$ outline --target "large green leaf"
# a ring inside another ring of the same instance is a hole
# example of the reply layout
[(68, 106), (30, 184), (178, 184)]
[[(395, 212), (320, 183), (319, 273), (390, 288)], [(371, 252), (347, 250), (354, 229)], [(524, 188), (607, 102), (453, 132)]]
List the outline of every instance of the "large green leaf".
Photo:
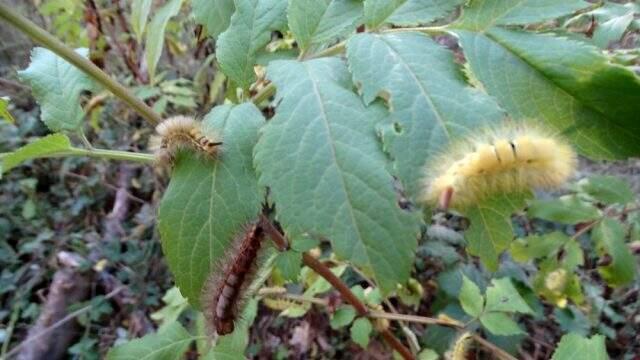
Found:
[(515, 193), (513, 194), (501, 194), (493, 197), (468, 209), (465, 214), (470, 219), (470, 226), (465, 235), (468, 245), (467, 251), (473, 255), (479, 256), (483, 264), (490, 270), (495, 272), (498, 268), (498, 258), (501, 252), (509, 248), (514, 236), (511, 221), (511, 216), (515, 211), (524, 207), (526, 198), (531, 195), (527, 193)]
[(375, 28), (385, 23), (408, 26), (413, 25), (425, 24), (442, 17), (454, 9), (457, 5), (461, 4), (464, 0), (364, 0), (364, 6), (365, 22), (369, 28)]
[(357, 0), (289, 0), (289, 5), (287, 11), (289, 26), (297, 41), (299, 47), (305, 51), (310, 45), (329, 41), (341, 35), (354, 30), (361, 18), (362, 14), (362, 3)]
[(196, 23), (203, 25), (208, 35), (215, 38), (220, 34), (227, 29), (230, 24), (231, 17), (235, 9), (234, 0), (192, 0), (192, 10)]
[(635, 259), (625, 241), (625, 231), (622, 224), (617, 220), (607, 217), (600, 222), (593, 230), (593, 240), (595, 241), (599, 256), (602, 257), (607, 254), (611, 257), (611, 264), (599, 267), (599, 271), (602, 276), (610, 285), (619, 286), (627, 284), (635, 279), (637, 264)]
[(572, 40), (545, 35), (520, 32), (494, 27), (482, 33), (456, 30), (473, 73), (485, 87), (488, 93), (496, 97), (501, 105), (516, 119), (533, 119), (541, 121), (570, 138), (584, 155), (599, 158), (622, 158), (640, 154), (640, 124), (637, 120), (637, 115), (640, 110), (640, 79), (629, 70), (612, 63), (594, 47)]
[(254, 66), (257, 61), (257, 52), (271, 40), (271, 31), (280, 29), (286, 26), (286, 12), (287, 2), (282, 0), (235, 0), (235, 12), (231, 18), (230, 26), (219, 37), (216, 50), (221, 69), (228, 77), (241, 87), (246, 89), (255, 79)]
[(277, 205), (278, 218), (290, 238), (296, 238), (306, 232), (315, 238), (329, 238), (337, 255), (354, 263), (373, 275), (385, 293), (395, 289), (396, 283), (406, 281), (413, 263), (419, 221), (416, 215), (403, 210), (398, 206), (391, 175), (386, 171), (386, 159), (380, 148), (374, 129), (376, 122), (388, 115), (382, 106), (365, 107), (359, 97), (352, 91), (350, 77), (344, 62), (336, 58), (325, 58), (306, 62), (286, 61), (272, 62), (267, 71), (268, 77), (276, 84), (280, 101), (275, 116), (265, 127), (256, 149), (256, 162), (262, 184), (268, 186)]
[[(28, 83), (32, 88), (33, 94), (41, 107), (41, 119), (52, 131), (73, 131), (80, 127), (84, 114), (79, 102), (80, 93), (86, 90), (96, 90), (96, 85), (89, 76), (49, 50), (44, 48), (37, 47), (32, 50), (31, 57), (31, 62), (28, 68), (18, 73), (21, 80)], [(77, 49), (76, 52), (85, 57), (88, 55), (88, 49)]]
[(133, 340), (125, 344), (112, 348), (107, 355), (107, 360), (171, 360), (180, 359), (194, 339), (182, 326), (178, 321), (173, 323), (157, 333), (150, 334), (138, 339)]
[(606, 351), (605, 340), (604, 336), (600, 335), (595, 335), (590, 338), (585, 338), (575, 333), (571, 333), (563, 336), (558, 345), (553, 355), (552, 360), (572, 360), (576, 359), (587, 360), (607, 360), (609, 357)]
[(165, 254), (178, 286), (183, 294), (193, 305), (198, 306), (201, 289), (212, 267), (225, 253), (227, 246), (244, 225), (256, 219), (259, 213), (263, 196), (263, 189), (259, 188), (252, 164), (252, 151), (257, 139), (258, 130), (264, 121), (262, 114), (251, 103), (237, 106), (224, 105), (215, 108), (205, 117), (203, 126), (205, 133), (215, 129), (221, 134), (224, 142), (221, 158), (212, 162), (204, 162), (189, 154), (180, 157), (173, 172), (171, 182), (163, 197), (159, 211), (159, 229)]
[(71, 150), (72, 148), (69, 138), (63, 134), (52, 134), (37, 140), (18, 149), (13, 152), (9, 153), (2, 157), (0, 173), (6, 172), (23, 162), (33, 159), (43, 157), (52, 156), (66, 152)]
[(587, 2), (580, 0), (478, 0), (471, 1), (469, 6), (463, 9), (463, 16), (453, 26), (474, 31), (483, 31), (495, 25), (508, 25), (525, 24), (544, 21), (566, 15), (591, 5)]
[(166, 27), (171, 17), (175, 16), (179, 13), (183, 0), (169, 0), (164, 6), (159, 9), (152, 19), (148, 26), (146, 39), (145, 56), (148, 72), (151, 79), (154, 77), (157, 65), (162, 53), (164, 42), (164, 38)]
[(355, 83), (361, 84), (364, 101), (369, 104), (378, 96), (387, 98), (395, 124), (387, 124), (383, 130), (385, 146), (394, 158), (394, 166), (408, 193), (413, 196), (418, 195), (425, 162), (432, 156), (439, 153), (454, 138), (468, 134), (492, 121), (497, 121), (504, 116), (492, 98), (466, 85), (462, 74), (453, 60), (452, 53), (422, 34), (408, 33), (387, 35), (361, 34), (352, 37), (347, 45), (347, 55)]

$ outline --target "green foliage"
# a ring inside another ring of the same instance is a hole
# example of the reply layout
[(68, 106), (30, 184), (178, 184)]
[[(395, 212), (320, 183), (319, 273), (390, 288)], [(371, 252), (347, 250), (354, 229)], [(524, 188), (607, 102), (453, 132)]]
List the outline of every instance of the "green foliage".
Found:
[(594, 221), (601, 216), (600, 211), (595, 207), (589, 203), (582, 200), (576, 195), (562, 197), (557, 199), (547, 200), (534, 200), (529, 203), (528, 210), (528, 215), (533, 218), (537, 218), (567, 224), (574, 224), (584, 222)]
[(179, 358), (185, 353), (190, 344), (193, 340), (192, 336), (188, 333), (180, 323), (174, 322), (158, 333), (148, 335), (139, 339), (133, 340), (128, 343), (121, 345), (110, 350), (107, 356), (107, 360), (145, 360), (149, 359), (158, 360), (171, 360)]
[(578, 358), (588, 360), (605, 360), (609, 359), (605, 347), (605, 340), (603, 336), (599, 335), (595, 335), (590, 338), (585, 338), (575, 334), (568, 334), (563, 336), (556, 349), (551, 360), (568, 360)]
[(600, 257), (607, 255), (611, 256), (611, 264), (599, 267), (599, 272), (608, 283), (614, 286), (619, 286), (627, 284), (633, 281), (636, 276), (636, 261), (625, 241), (625, 232), (622, 224), (617, 220), (610, 218), (606, 218), (596, 225), (593, 231), (593, 238)]
[(275, 265), (280, 271), (285, 280), (295, 281), (298, 277), (301, 267), (302, 254), (300, 252), (288, 250), (289, 251), (282, 252), (278, 254), (275, 260)]
[[(337, 255), (352, 262), (374, 276), (384, 292), (394, 290), (396, 283), (407, 281), (416, 245), (418, 218), (396, 206), (391, 176), (385, 169), (385, 158), (377, 143), (374, 125), (387, 115), (383, 108), (375, 105), (366, 108), (351, 90), (349, 76), (345, 64), (337, 58), (326, 58), (302, 63), (294, 61), (275, 61), (267, 70), (269, 76), (282, 91), (278, 95), (282, 100), (277, 109), (277, 114), (264, 128), (256, 150), (256, 163), (262, 184), (270, 187), (272, 197), (278, 205), (278, 218), (287, 234), (294, 238), (306, 231), (330, 239)], [(310, 89), (310, 93), (288, 90), (298, 88)], [(297, 181), (290, 182), (293, 175)]]
[(370, 340), (370, 336), (373, 329), (371, 322), (366, 318), (357, 318), (353, 323), (350, 330), (351, 332), (351, 337), (353, 341), (364, 348), (368, 346)]
[(346, 326), (350, 324), (354, 319), (356, 315), (355, 309), (350, 305), (344, 305), (337, 309), (330, 319), (330, 324), (333, 329), (338, 329)]
[(53, 156), (57, 154), (63, 153), (71, 149), (71, 144), (69, 138), (62, 134), (53, 134), (41, 138), (10, 153), (1, 158), (1, 169), (0, 173), (6, 172), (26, 161), (37, 158), (47, 156)]
[(214, 108), (203, 120), (204, 132), (215, 131), (223, 136), (224, 146), (221, 160), (212, 164), (186, 153), (177, 163), (172, 175), (172, 180), (164, 195), (159, 211), (158, 225), (167, 259), (181, 292), (194, 306), (198, 306), (202, 287), (213, 265), (221, 261), (229, 244), (241, 231), (242, 227), (257, 219), (264, 193), (258, 186), (252, 163), (252, 153), (258, 134), (258, 129), (264, 121), (259, 111), (251, 103), (237, 106), (225, 105)]
[(315, 44), (328, 42), (342, 35), (353, 31), (360, 21), (362, 12), (362, 3), (355, 0), (323, 0), (319, 1), (311, 0), (289, 0), (289, 5), (287, 9), (287, 14), (289, 26), (301, 50), (307, 50), (311, 45)]
[(483, 310), (484, 306), (484, 299), (479, 289), (476, 284), (463, 275), (463, 280), (461, 289), (458, 296), (462, 307), (466, 313), (474, 317), (480, 316)]
[(594, 176), (581, 180), (578, 184), (580, 187), (580, 191), (585, 193), (592, 197), (598, 201), (609, 205), (617, 203), (622, 204), (626, 204), (633, 201), (634, 195), (627, 182), (613, 176)]
[[(29, 84), (41, 107), (41, 120), (53, 131), (75, 131), (80, 127), (84, 114), (79, 102), (80, 93), (87, 90), (95, 90), (96, 86), (89, 76), (49, 50), (39, 47), (32, 49), (31, 62), (28, 68), (19, 72), (20, 79)], [(88, 49), (77, 49), (78, 53), (86, 57), (88, 53)]]
[(409, 0), (405, 1), (397, 0), (364, 0), (364, 15), (366, 25), (371, 28), (376, 28), (385, 23), (408, 26), (413, 25), (425, 24), (444, 16), (462, 2), (461, 0)]
[(179, 13), (183, 0), (169, 0), (166, 4), (157, 11), (149, 24), (146, 38), (145, 57), (150, 78), (154, 79), (157, 65), (162, 53), (166, 28), (170, 19)]
[(133, 0), (131, 8), (131, 24), (137, 40), (139, 42), (141, 41), (147, 25), (148, 18), (151, 8), (152, 0)]
[(236, 10), (231, 18), (230, 26), (219, 37), (216, 48), (217, 56), (221, 69), (230, 79), (243, 89), (247, 89), (256, 78), (254, 72), (253, 66), (257, 61), (257, 52), (269, 42), (271, 31), (286, 28), (286, 1), (274, 0), (235, 0)]
[(5, 97), (0, 97), (0, 117), (5, 119), (7, 122), (15, 124), (15, 120), (13, 116), (11, 114), (8, 109), (9, 105), (9, 98)]
[(234, 1), (232, 0), (218, 0), (214, 1), (206, 0), (192, 0), (192, 8), (193, 14), (197, 23), (203, 25), (208, 35), (215, 38), (225, 30), (228, 28), (233, 14), (235, 10)]

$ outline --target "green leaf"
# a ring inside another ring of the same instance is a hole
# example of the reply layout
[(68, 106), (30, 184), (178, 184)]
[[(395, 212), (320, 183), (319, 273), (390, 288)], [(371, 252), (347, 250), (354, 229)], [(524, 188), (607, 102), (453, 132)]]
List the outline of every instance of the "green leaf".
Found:
[(532, 309), (527, 304), (513, 285), (509, 277), (498, 279), (493, 279), (491, 286), (487, 288), (486, 295), (486, 311), (515, 312), (526, 314), (533, 314)]
[(210, 353), (211, 359), (220, 360), (240, 360), (245, 359), (244, 353), (249, 343), (249, 329), (255, 319), (257, 312), (257, 302), (255, 299), (251, 299), (240, 316), (233, 333), (219, 338), (215, 346)]
[(466, 57), (475, 77), (483, 84), (489, 94), (494, 96), (513, 118), (540, 121), (569, 138), (583, 155), (598, 158), (623, 158), (640, 154), (640, 124), (635, 120), (640, 110), (640, 79), (631, 70), (611, 62), (596, 48), (580, 42), (552, 36), (548, 34), (534, 34), (496, 28), (492, 28), (483, 33), (475, 33), (463, 30), (457, 30)]
[(315, 239), (305, 236), (298, 238), (292, 240), (291, 249), (298, 252), (305, 252), (310, 250), (320, 245), (320, 242), (316, 239)]
[(410, 196), (419, 196), (420, 182), (424, 176), (423, 169), (425, 162), (432, 156), (437, 154), (455, 138), (469, 134), (493, 121), (498, 121), (503, 117), (503, 113), (491, 98), (466, 84), (459, 68), (454, 62), (452, 53), (422, 34), (414, 33), (380, 35), (374, 34), (359, 34), (352, 37), (347, 44), (347, 55), (355, 83), (360, 84), (364, 100), (368, 105), (378, 96), (387, 99), (394, 123), (387, 122), (382, 129), (385, 146), (394, 159), (394, 167)]
[(350, 331), (352, 340), (363, 348), (367, 348), (370, 339), (370, 335), (373, 329), (371, 322), (366, 318), (359, 318), (354, 321)]
[(440, 358), (438, 353), (434, 350), (428, 348), (424, 348), (418, 355), (418, 360), (437, 360)]
[(168, 0), (168, 2), (157, 11), (148, 26), (148, 29), (146, 37), (145, 58), (147, 63), (148, 73), (150, 78), (153, 79), (155, 75), (157, 65), (162, 53), (164, 42), (164, 38), (166, 27), (171, 17), (175, 16), (179, 13), (183, 0)]
[(612, 259), (611, 264), (599, 267), (598, 271), (608, 284), (614, 286), (621, 286), (630, 283), (635, 279), (636, 273), (636, 261), (625, 241), (625, 231), (622, 224), (618, 220), (607, 217), (594, 227), (592, 235), (595, 242), (598, 253), (601, 258), (607, 253)]
[(494, 335), (498, 335), (505, 336), (521, 334), (524, 332), (520, 328), (517, 323), (506, 314), (501, 312), (490, 312), (484, 314), (480, 317), (480, 321), (483, 326)]
[(597, 208), (590, 204), (581, 200), (576, 195), (570, 195), (555, 199), (547, 200), (532, 200), (529, 204), (527, 211), (529, 217), (567, 224), (576, 224), (596, 220), (601, 216), (600, 212)]
[(178, 287), (191, 304), (198, 307), (201, 289), (213, 265), (225, 256), (225, 251), (234, 237), (241, 231), (243, 226), (256, 219), (260, 211), (264, 190), (258, 186), (252, 163), (252, 152), (258, 136), (258, 130), (265, 121), (258, 108), (249, 103), (238, 106), (225, 105), (216, 107), (204, 118), (203, 127), (205, 134), (215, 128), (222, 136), (224, 144), (221, 158), (212, 162), (204, 162), (189, 154), (179, 158), (172, 175), (171, 181), (160, 204), (158, 223), (164, 252)]
[(173, 360), (181, 358), (186, 351), (193, 340), (193, 338), (182, 326), (179, 322), (174, 322), (163, 330), (156, 333), (150, 334), (138, 339), (133, 340), (125, 344), (112, 348), (107, 355), (107, 360)]
[(355, 0), (289, 0), (289, 5), (287, 11), (287, 15), (289, 23), (289, 27), (295, 38), (300, 49), (305, 50), (313, 44), (319, 44), (328, 42), (340, 36), (351, 32), (355, 29), (361, 18), (362, 14), (362, 2)]
[(477, 285), (470, 280), (464, 275), (462, 275), (462, 286), (459, 294), (459, 298), (461, 305), (465, 312), (473, 317), (478, 317), (482, 313), (484, 305), (484, 299)]
[[(328, 291), (333, 288), (331, 284), (327, 282), (324, 278), (316, 275), (314, 280), (304, 293), (305, 296), (314, 296)], [(338, 277), (339, 277), (343, 274), (347, 267), (346, 265), (341, 265), (331, 268), (331, 272)], [(307, 270), (311, 271), (308, 267)]]
[(161, 322), (159, 332), (177, 322), (179, 316), (188, 308), (188, 302), (180, 293), (179, 289), (175, 286), (166, 292), (162, 299), (165, 304), (161, 309), (151, 314), (151, 319)]
[(286, 26), (286, 10), (287, 2), (282, 0), (235, 0), (235, 12), (231, 18), (230, 26), (221, 34), (217, 42), (216, 52), (221, 69), (231, 80), (244, 89), (248, 88), (251, 83), (255, 81), (255, 74), (253, 68), (257, 61), (257, 52), (271, 40), (271, 31), (280, 29)]
[(620, 178), (613, 176), (598, 175), (585, 179), (581, 180), (578, 184), (581, 191), (586, 193), (600, 202), (607, 204), (626, 204), (634, 200), (634, 195), (630, 187), (628, 182)]
[(192, 0), (192, 10), (196, 23), (203, 25), (207, 34), (212, 37), (215, 38), (229, 27), (235, 8), (234, 4), (234, 0)]
[(466, 215), (470, 222), (470, 228), (464, 233), (468, 243), (467, 251), (473, 255), (479, 256), (483, 264), (490, 270), (495, 272), (498, 268), (498, 258), (501, 252), (509, 248), (514, 236), (511, 221), (511, 216), (513, 212), (524, 207), (525, 199), (531, 195), (527, 193), (515, 194), (503, 194), (497, 195), (481, 203), (471, 207), (466, 211)]
[(631, 11), (623, 16), (615, 17), (597, 26), (593, 34), (593, 42), (598, 46), (606, 49), (613, 42), (619, 41), (622, 36), (634, 19), (634, 13)]
[(330, 320), (330, 325), (332, 329), (338, 329), (348, 325), (352, 322), (356, 315), (355, 309), (350, 305), (344, 305), (339, 307), (332, 316)]
[(140, 43), (146, 27), (152, 3), (152, 0), (133, 0), (131, 7), (131, 26), (136, 36), (137, 43)]
[(285, 280), (296, 281), (300, 273), (302, 257), (302, 254), (299, 252), (288, 250), (289, 251), (282, 252), (278, 254), (275, 260), (275, 266), (279, 269)]
[[(49, 50), (44, 48), (36, 47), (31, 51), (31, 62), (28, 68), (18, 72), (20, 79), (31, 86), (33, 94), (41, 108), (41, 118), (50, 130), (55, 132), (64, 130), (73, 131), (80, 127), (84, 114), (79, 102), (80, 93), (87, 90), (96, 90), (96, 85), (89, 76)], [(76, 52), (84, 57), (88, 57), (88, 49), (77, 49)]]
[(6, 172), (25, 161), (42, 157), (55, 156), (53, 155), (64, 153), (72, 149), (72, 147), (69, 139), (66, 135), (57, 133), (43, 137), (12, 152), (7, 154), (1, 158), (1, 173)]
[(365, 0), (364, 5), (365, 23), (370, 28), (376, 28), (383, 24), (387, 23), (396, 25), (413, 26), (425, 24), (442, 17), (453, 10), (453, 9), (464, 1), (462, 0)]
[(531, 260), (549, 256), (570, 240), (568, 236), (560, 232), (553, 232), (542, 235), (533, 235), (518, 239), (511, 244), (510, 251), (512, 256), (516, 261), (524, 263)]
[(590, 338), (586, 338), (574, 333), (563, 335), (553, 355), (552, 360), (572, 360), (576, 359), (587, 360), (608, 360), (609, 357), (606, 351), (604, 335), (595, 335)]
[(395, 289), (396, 283), (404, 283), (408, 278), (413, 262), (419, 223), (417, 214), (404, 211), (397, 204), (391, 175), (386, 171), (386, 159), (379, 147), (373, 125), (386, 113), (381, 106), (365, 107), (357, 95), (351, 91), (351, 82), (344, 62), (336, 58), (325, 58), (305, 62), (275, 61), (267, 69), (268, 76), (276, 85), (280, 101), (275, 115), (263, 129), (255, 154), (261, 184), (270, 187), (273, 200), (278, 204), (278, 218), (288, 236), (295, 238), (306, 232), (317, 238), (328, 238), (337, 256), (352, 262), (374, 277), (383, 291), (387, 293)]
[(486, 30), (495, 25), (520, 25), (538, 22), (555, 18), (572, 13), (576, 11), (590, 6), (590, 4), (581, 0), (565, 0), (561, 1), (553, 0), (479, 0), (470, 2), (468, 7), (463, 8), (463, 14), (457, 22), (452, 25), (455, 27), (480, 32)]
[(0, 118), (3, 118), (10, 123), (15, 124), (16, 122), (15, 120), (9, 111), (8, 112), (9, 98), (7, 97), (0, 97)]

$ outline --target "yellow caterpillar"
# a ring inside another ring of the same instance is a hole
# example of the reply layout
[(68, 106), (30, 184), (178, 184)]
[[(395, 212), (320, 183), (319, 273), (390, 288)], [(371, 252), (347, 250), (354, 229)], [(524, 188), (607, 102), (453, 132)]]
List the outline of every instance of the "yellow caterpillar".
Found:
[(156, 159), (160, 163), (172, 163), (178, 151), (187, 149), (214, 159), (218, 154), (220, 146), (222, 143), (217, 135), (211, 136), (205, 136), (202, 131), (200, 122), (196, 121), (192, 117), (182, 116), (176, 116), (167, 119), (157, 125), (156, 130), (157, 135), (151, 138), (151, 147), (155, 152)]
[(449, 360), (466, 360), (469, 354), (472, 349), (472, 345), (474, 345), (474, 340), (471, 333), (465, 332), (456, 339), (449, 351), (445, 354), (445, 358)]
[(569, 144), (563, 139), (531, 125), (518, 125), (499, 128), (483, 132), (479, 135), (461, 142), (430, 162), (425, 167), (426, 175), (423, 182), (422, 201), (446, 209), (450, 207), (457, 209), (462, 209), (498, 193), (505, 193), (536, 188), (550, 189), (560, 186), (573, 174), (577, 160), (575, 152)]

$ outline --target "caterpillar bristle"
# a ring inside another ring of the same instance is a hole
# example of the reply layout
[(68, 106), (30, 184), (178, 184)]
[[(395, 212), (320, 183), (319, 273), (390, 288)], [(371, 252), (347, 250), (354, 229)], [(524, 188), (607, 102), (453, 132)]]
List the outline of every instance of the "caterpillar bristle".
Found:
[(550, 189), (559, 187), (571, 177), (576, 167), (577, 157), (571, 146), (562, 138), (533, 125), (520, 124), (516, 126), (509, 125), (484, 131), (474, 137), (461, 141), (430, 161), (425, 166), (425, 177), (423, 183), (422, 200), (427, 203), (438, 206), (443, 209), (451, 208), (462, 209), (470, 205), (475, 204), (492, 195), (531, 189)]
[(265, 235), (261, 225), (257, 222), (251, 224), (244, 229), (241, 234), (234, 239), (222, 261), (215, 266), (203, 290), (202, 300), (203, 310), (209, 329), (219, 335), (225, 335), (233, 332), (240, 313), (246, 301), (246, 295), (247, 289), (253, 280), (257, 269), (257, 258)]
[(150, 147), (154, 150), (157, 162), (161, 164), (173, 163), (178, 151), (185, 150), (192, 151), (207, 158), (212, 159), (218, 156), (222, 142), (218, 134), (204, 134), (201, 127), (201, 123), (191, 117), (183, 116), (175, 116), (165, 120), (156, 126), (156, 131), (157, 135), (152, 137), (150, 141)]
[(472, 336), (470, 332), (465, 332), (456, 339), (447, 353), (445, 357), (449, 360), (468, 360), (472, 347), (474, 341)]

